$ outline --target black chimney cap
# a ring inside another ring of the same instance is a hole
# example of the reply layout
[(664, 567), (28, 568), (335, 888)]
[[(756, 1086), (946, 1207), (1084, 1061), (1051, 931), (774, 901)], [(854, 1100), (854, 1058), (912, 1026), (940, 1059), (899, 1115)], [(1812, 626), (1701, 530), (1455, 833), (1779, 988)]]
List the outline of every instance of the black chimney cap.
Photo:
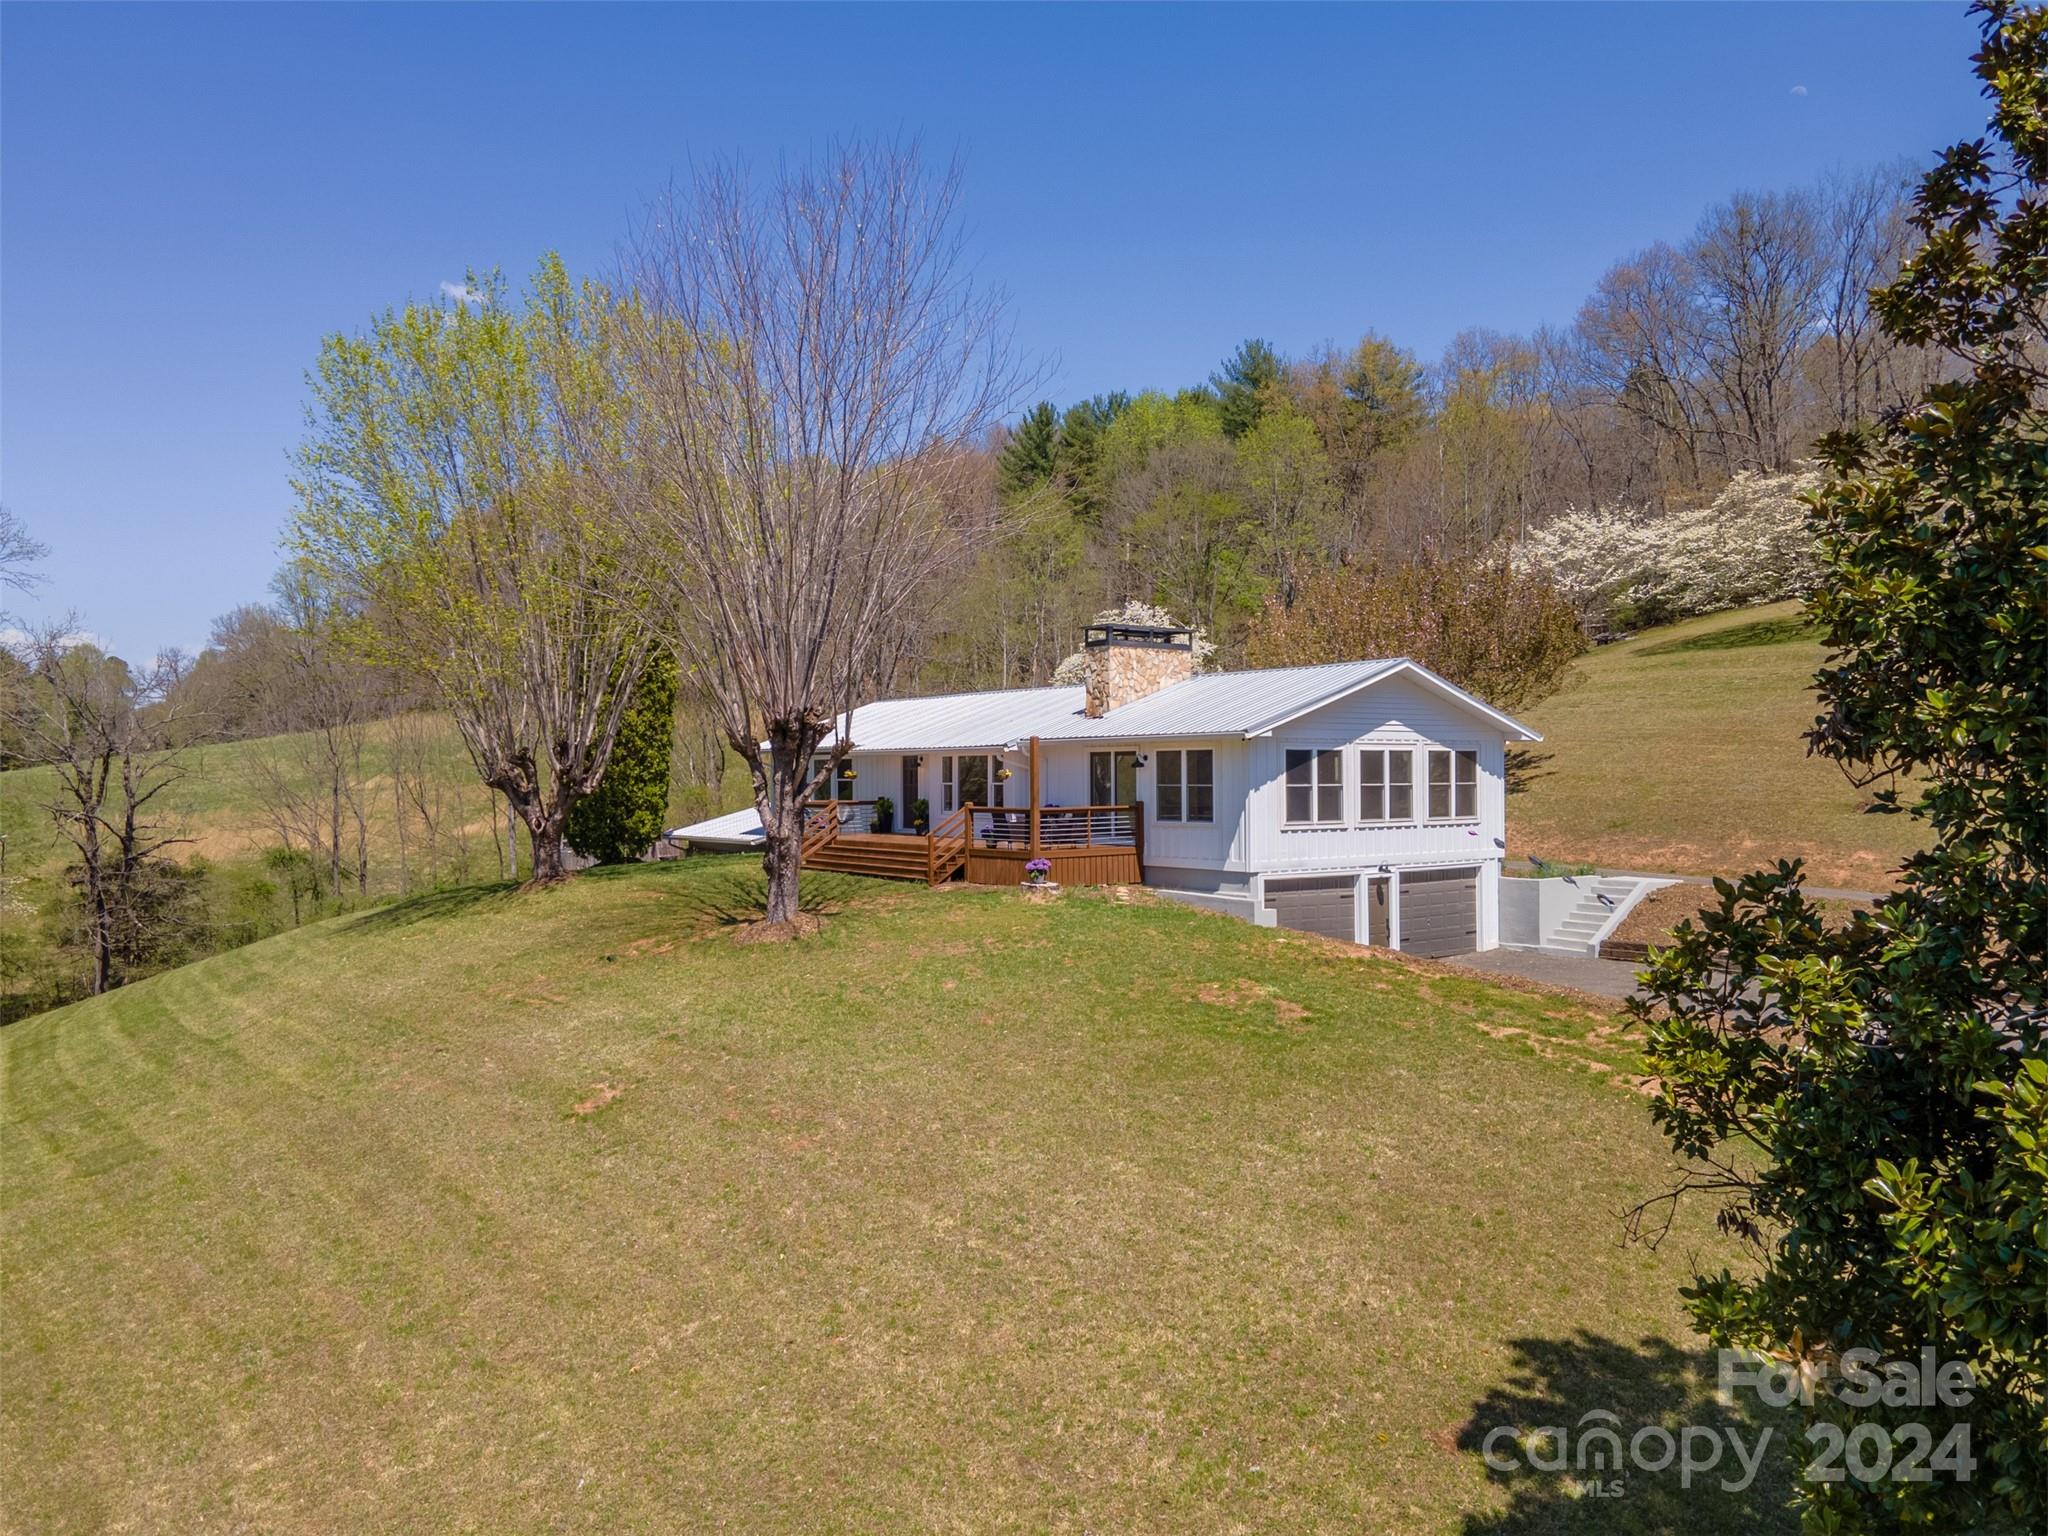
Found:
[(1113, 644), (1172, 649), (1193, 649), (1193, 631), (1187, 627), (1115, 623), (1101, 623), (1084, 626), (1083, 648), (1094, 648)]

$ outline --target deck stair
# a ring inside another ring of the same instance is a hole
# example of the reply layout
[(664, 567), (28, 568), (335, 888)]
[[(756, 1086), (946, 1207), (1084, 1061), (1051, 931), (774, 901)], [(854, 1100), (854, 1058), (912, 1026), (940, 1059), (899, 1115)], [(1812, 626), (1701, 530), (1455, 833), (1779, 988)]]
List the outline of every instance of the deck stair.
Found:
[(923, 882), (930, 878), (930, 852), (927, 839), (921, 836), (842, 833), (806, 847), (801, 860), (804, 867), (885, 878), (911, 879)]
[(814, 802), (806, 811), (801, 848), (801, 867), (883, 878), (919, 880), (935, 886), (961, 875), (974, 884), (1011, 884), (1025, 880), (1030, 858), (1043, 857), (1051, 866), (1052, 883), (1136, 883), (1142, 880), (1142, 805), (1112, 805), (1046, 808), (1037, 813), (1043, 840), (1034, 846), (1029, 837), (1034, 815), (1025, 808), (964, 806), (943, 817), (927, 834), (874, 832), (871, 802)]
[(876, 833), (871, 828), (872, 817), (863, 805), (836, 804), (813, 807), (806, 815), (800, 860), (802, 867), (875, 877), (923, 881), (935, 886), (950, 879), (964, 867), (968, 851), (969, 813), (964, 809), (951, 814), (927, 835), (912, 833)]

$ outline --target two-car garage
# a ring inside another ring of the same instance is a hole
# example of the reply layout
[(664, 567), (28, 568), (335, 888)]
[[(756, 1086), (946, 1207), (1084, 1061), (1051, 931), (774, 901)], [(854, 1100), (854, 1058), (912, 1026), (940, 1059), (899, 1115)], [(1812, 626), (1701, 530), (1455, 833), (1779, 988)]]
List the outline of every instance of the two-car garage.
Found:
[[(1390, 927), (1401, 951), (1431, 958), (1473, 952), (1479, 945), (1479, 867), (1403, 869), (1391, 877), (1399, 886), (1390, 899), (1395, 913), (1388, 914), (1390, 879), (1352, 874), (1266, 878), (1262, 901), (1275, 926), (1345, 940), (1387, 944)], [(1368, 906), (1366, 931), (1361, 931), (1358, 908), (1360, 886), (1365, 886)]]

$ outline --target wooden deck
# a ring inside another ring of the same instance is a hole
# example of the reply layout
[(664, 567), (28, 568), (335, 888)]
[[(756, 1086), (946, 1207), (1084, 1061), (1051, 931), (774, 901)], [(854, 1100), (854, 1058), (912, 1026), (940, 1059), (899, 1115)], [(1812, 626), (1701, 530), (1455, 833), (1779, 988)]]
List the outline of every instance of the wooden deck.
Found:
[(1040, 849), (1035, 856), (1029, 848), (973, 848), (967, 854), (964, 877), (969, 883), (988, 885), (1015, 885), (1026, 880), (1025, 866), (1034, 856), (1047, 859), (1053, 865), (1047, 879), (1060, 885), (1133, 884), (1142, 882), (1142, 865), (1135, 846)]
[(1143, 879), (1143, 813), (1140, 805), (1065, 807), (962, 807), (926, 834), (873, 831), (872, 802), (814, 802), (808, 810), (801, 860), (804, 867), (884, 878), (920, 880), (934, 886), (958, 876), (973, 884), (1012, 885), (1026, 881), (1026, 865), (1036, 857), (1049, 861), (1048, 880), (1062, 885), (1137, 883)]

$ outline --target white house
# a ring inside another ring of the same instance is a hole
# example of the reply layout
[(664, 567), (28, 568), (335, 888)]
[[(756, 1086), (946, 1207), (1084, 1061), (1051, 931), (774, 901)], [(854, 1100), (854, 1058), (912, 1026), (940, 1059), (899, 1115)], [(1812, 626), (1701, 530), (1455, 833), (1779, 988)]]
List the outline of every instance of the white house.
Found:
[[(1540, 740), (1538, 733), (1405, 658), (1197, 675), (1188, 631), (1099, 624), (1086, 633), (1083, 684), (874, 702), (851, 715), (847, 763), (813, 813), (804, 858), (816, 866), (918, 878), (1014, 882), (1028, 858), (1047, 857), (1062, 881), (1138, 880), (1176, 898), (1255, 921), (1440, 956), (1499, 944), (1506, 745)], [(712, 848), (759, 840), (759, 820), (743, 812), (670, 834)]]

